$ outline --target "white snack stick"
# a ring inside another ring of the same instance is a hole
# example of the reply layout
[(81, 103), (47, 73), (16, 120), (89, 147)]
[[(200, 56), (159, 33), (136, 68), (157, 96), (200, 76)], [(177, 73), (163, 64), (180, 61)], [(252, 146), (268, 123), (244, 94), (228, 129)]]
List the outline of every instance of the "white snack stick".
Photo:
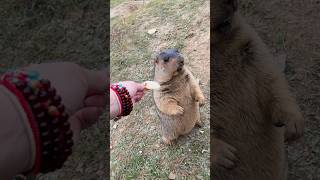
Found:
[(159, 90), (160, 88), (160, 84), (158, 82), (154, 81), (146, 81), (143, 83), (145, 87), (145, 89), (152, 90)]

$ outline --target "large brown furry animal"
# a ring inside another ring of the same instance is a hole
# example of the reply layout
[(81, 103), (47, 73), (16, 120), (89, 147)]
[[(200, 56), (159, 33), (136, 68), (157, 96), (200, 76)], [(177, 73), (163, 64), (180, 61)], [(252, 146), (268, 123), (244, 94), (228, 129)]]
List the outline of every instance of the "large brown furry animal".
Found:
[[(281, 71), (276, 65), (272, 56), (265, 45), (254, 30), (248, 25), (237, 11), (237, 0), (213, 0), (213, 30), (212, 53), (213, 61), (211, 61), (213, 67), (212, 76), (212, 81), (213, 85), (212, 92), (213, 97), (211, 100), (213, 103), (212, 112), (213, 118), (211, 122), (212, 132), (212, 142), (211, 147), (212, 155), (212, 178), (216, 180), (285, 180), (287, 176), (287, 164), (285, 150), (285, 141), (291, 141), (296, 139), (301, 136), (303, 132), (304, 122), (301, 112), (295, 100), (289, 90), (289, 88), (284, 76)], [(232, 169), (227, 169), (216, 162), (223, 159), (230, 163), (236, 163), (236, 167)], [(215, 145), (214, 142), (223, 142), (229, 146), (223, 145), (222, 152), (219, 143)]]
[(169, 49), (161, 52), (155, 59), (155, 69), (154, 80), (160, 83), (161, 86), (159, 91), (154, 91), (154, 100), (157, 108), (157, 112), (160, 118), (161, 131), (163, 143), (171, 144), (178, 136), (188, 134), (196, 124), (201, 125), (199, 109), (199, 103), (202, 104), (205, 99), (197, 81), (189, 70), (184, 65), (184, 59), (178, 51), (174, 49)]

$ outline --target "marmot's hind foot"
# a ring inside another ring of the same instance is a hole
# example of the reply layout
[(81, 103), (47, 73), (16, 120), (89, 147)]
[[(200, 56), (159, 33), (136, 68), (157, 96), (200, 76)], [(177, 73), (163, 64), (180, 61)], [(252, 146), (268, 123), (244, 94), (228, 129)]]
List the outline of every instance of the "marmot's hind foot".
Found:
[(203, 127), (204, 124), (203, 123), (201, 120), (198, 120), (195, 125), (200, 128)]
[(162, 137), (161, 142), (165, 144), (165, 145), (169, 145), (170, 146), (175, 145), (175, 141), (173, 140), (171, 140), (163, 136)]

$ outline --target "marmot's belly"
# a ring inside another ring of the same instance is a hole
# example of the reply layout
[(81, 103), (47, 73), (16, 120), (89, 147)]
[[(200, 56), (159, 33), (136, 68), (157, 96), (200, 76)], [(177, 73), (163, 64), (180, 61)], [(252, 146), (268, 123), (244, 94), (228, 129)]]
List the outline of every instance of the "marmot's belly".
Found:
[(199, 120), (200, 116), (198, 103), (194, 103), (183, 106), (185, 111), (182, 115), (174, 116), (169, 116), (160, 112), (160, 121), (162, 132), (162, 134), (170, 139), (174, 139), (178, 137), (180, 135), (184, 135), (189, 133), (193, 128), (198, 120)]

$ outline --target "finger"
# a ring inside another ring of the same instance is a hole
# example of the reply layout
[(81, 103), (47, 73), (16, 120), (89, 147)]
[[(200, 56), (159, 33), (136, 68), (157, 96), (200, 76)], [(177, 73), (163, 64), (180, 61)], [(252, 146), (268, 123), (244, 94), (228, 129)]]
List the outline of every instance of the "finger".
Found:
[(237, 159), (237, 158), (234, 153), (229, 150), (226, 150), (225, 153), (225, 157), (230, 160), (232, 161), (236, 161)]
[(135, 96), (140, 97), (138, 98), (142, 98), (144, 95), (144, 91), (140, 92), (137, 92)]
[(137, 102), (141, 100), (144, 95), (144, 92), (137, 92), (135, 96), (133, 98), (135, 102)]
[(137, 92), (143, 92), (145, 88), (143, 84), (137, 83), (136, 82)]
[(236, 148), (235, 148), (229, 144), (225, 143), (227, 149), (231, 151), (232, 153), (236, 153), (237, 152)]
[(219, 157), (217, 161), (217, 164), (225, 168), (230, 169), (234, 168), (236, 165), (235, 163), (228, 159), (223, 157)]
[(98, 107), (85, 107), (76, 112), (73, 116), (71, 116), (69, 120), (74, 134), (74, 140), (78, 142), (80, 131), (91, 126), (92, 125), (96, 122), (97, 122), (99, 118), (102, 114), (104, 112), (104, 108)]
[(133, 100), (133, 103), (136, 103), (138, 102), (143, 98), (135, 96), (132, 100)]
[(89, 89), (87, 94), (88, 96), (94, 94), (103, 94), (106, 92), (107, 84), (107, 79), (108, 73), (107, 69), (100, 70), (100, 71), (89, 70), (85, 69), (86, 75), (87, 73), (87, 78)]
[(87, 97), (84, 101), (84, 105), (87, 107), (90, 106), (105, 107), (107, 103), (107, 99), (105, 95), (95, 95)]

